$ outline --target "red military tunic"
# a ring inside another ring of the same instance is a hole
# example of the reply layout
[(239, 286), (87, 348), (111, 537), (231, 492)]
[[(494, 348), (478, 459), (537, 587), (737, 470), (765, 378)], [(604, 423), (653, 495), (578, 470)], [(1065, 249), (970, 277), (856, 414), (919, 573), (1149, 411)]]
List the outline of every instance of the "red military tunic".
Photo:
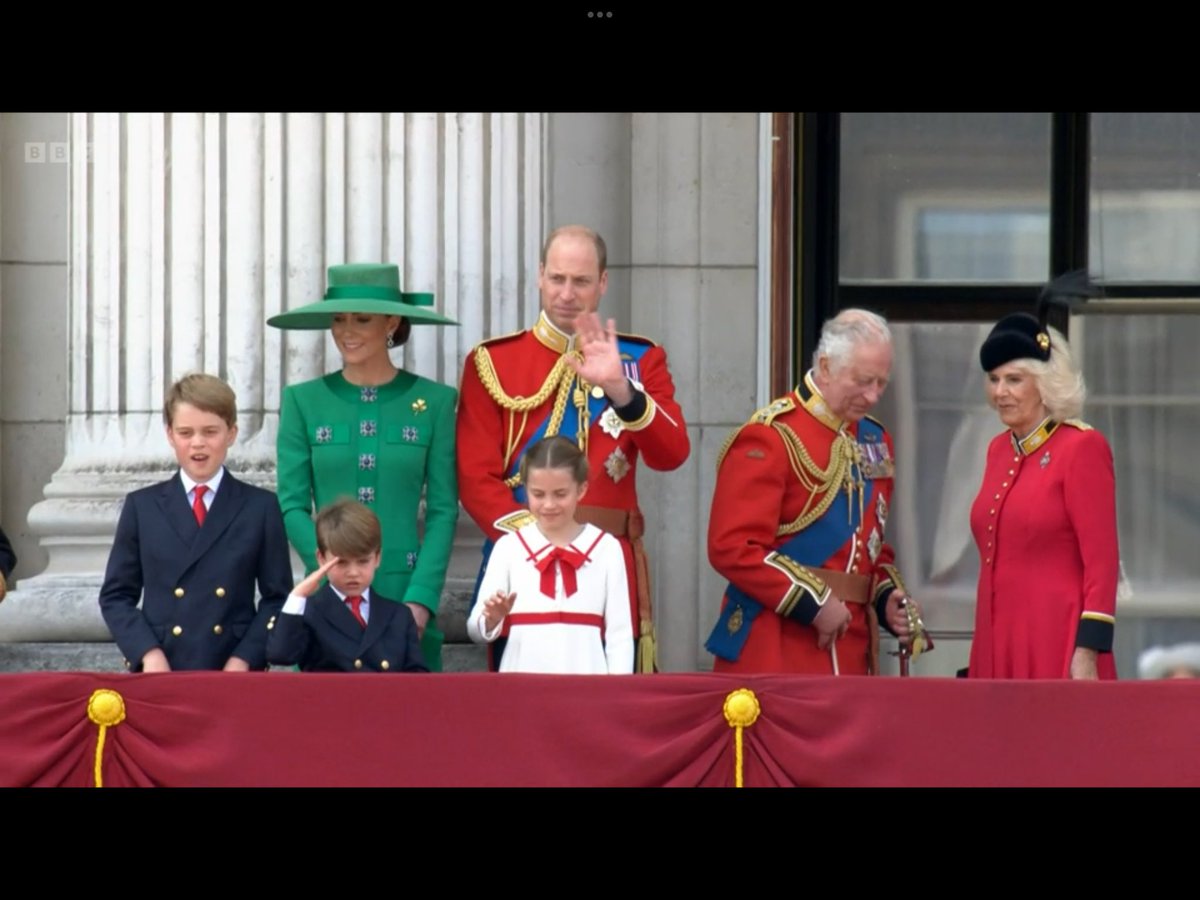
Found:
[[(459, 492), (463, 506), (491, 542), (533, 520), (525, 506), (523, 490), (515, 474), (521, 455), (534, 440), (560, 433), (577, 439), (588, 456), (589, 470), (588, 490), (581, 504), (611, 512), (609, 518), (626, 523), (624, 535), (607, 520), (592, 519), (599, 527), (616, 533), (622, 543), (630, 584), (631, 611), (638, 633), (650, 640), (649, 584), (639, 540), (644, 527), (637, 497), (636, 475), (639, 459), (655, 470), (674, 470), (686, 460), (691, 447), (663, 349), (645, 338), (619, 335), (622, 364), (635, 389), (635, 401), (618, 413), (602, 395), (595, 398), (590, 385), (579, 385), (564, 356), (574, 350), (574, 339), (557, 329), (543, 313), (532, 329), (481, 343), (471, 352), (464, 366), (457, 422)], [(641, 560), (635, 559), (635, 540)]]
[[(877, 619), (892, 589), (905, 590), (893, 565), (894, 551), (883, 539), (893, 485), (894, 458), (890, 436), (873, 420), (849, 424), (830, 414), (809, 374), (801, 387), (756, 413), (732, 438), (719, 462), (708, 535), (708, 552), (711, 565), (729, 581), (720, 618), (707, 646), (717, 656), (713, 670), (745, 673), (780, 672), (827, 675), (837, 674), (868, 674), (868, 655), (877, 638)], [(830, 586), (820, 569), (855, 575), (871, 605), (846, 603), (853, 619), (847, 633), (836, 641), (833, 651), (817, 649), (817, 632), (809, 625), (832, 592), (845, 599), (844, 590)]]
[(1020, 442), (1007, 430), (990, 443), (982, 486), (971, 511), (971, 527), (980, 555), (975, 631), (968, 676), (987, 678), (1067, 678), (1074, 649), (1080, 645), (1098, 650), (1098, 672), (1103, 680), (1117, 677), (1111, 652), (1119, 566), (1112, 453), (1103, 435), (1083, 423), (1070, 420), (1059, 425), (1049, 420)]

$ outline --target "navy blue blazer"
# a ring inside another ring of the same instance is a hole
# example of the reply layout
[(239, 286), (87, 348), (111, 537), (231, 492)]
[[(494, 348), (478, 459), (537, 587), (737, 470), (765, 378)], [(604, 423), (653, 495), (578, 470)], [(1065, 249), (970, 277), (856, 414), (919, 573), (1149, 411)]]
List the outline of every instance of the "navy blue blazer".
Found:
[(364, 630), (344, 602), (327, 584), (307, 599), (303, 615), (282, 614), (271, 624), (267, 648), (268, 661), (273, 665), (299, 665), (302, 671), (332, 672), (345, 671), (428, 672), (418, 640), (416, 623), (408, 607), (371, 591), (368, 624)]
[[(237, 480), (227, 469), (202, 527), (198, 525), (178, 473), (170, 480), (132, 492), (125, 498), (99, 599), (104, 618), (130, 669), (140, 671), (144, 654), (157, 647), (163, 649), (172, 669), (220, 669), (235, 654), (253, 669), (266, 668), (267, 623), (277, 615), (293, 585), (289, 550), (279, 505), (274, 493)], [(255, 583), (262, 598), (255, 609)]]

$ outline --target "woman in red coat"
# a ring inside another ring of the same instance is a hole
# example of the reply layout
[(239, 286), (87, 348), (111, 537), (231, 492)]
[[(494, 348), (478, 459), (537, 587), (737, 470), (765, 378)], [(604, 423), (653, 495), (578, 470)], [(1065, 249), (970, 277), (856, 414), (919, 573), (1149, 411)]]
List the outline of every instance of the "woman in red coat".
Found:
[(981, 560), (974, 639), (969, 665), (969, 677), (1111, 679), (1116, 677), (1112, 648), (1119, 563), (1112, 453), (1103, 435), (1078, 419), (1086, 391), (1064, 336), (1021, 312), (1001, 318), (980, 349), (980, 360), (987, 377), (987, 398), (1007, 429), (990, 443), (982, 486), (971, 511), (971, 525)]

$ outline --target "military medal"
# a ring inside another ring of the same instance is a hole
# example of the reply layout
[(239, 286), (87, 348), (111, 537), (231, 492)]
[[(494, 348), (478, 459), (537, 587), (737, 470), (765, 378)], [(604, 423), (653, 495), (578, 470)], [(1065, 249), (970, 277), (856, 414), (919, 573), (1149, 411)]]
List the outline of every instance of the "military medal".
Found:
[(877, 497), (876, 508), (876, 513), (881, 531), (886, 529), (886, 523), (888, 515), (888, 505), (883, 493), (879, 493)]
[(874, 564), (879, 556), (882, 546), (882, 540), (879, 530), (873, 527), (868, 542), (868, 552), (871, 563)]
[(891, 478), (894, 474), (894, 463), (891, 457), (886, 443), (870, 441), (857, 444), (860, 460), (860, 465), (864, 477), (873, 479), (878, 478)]

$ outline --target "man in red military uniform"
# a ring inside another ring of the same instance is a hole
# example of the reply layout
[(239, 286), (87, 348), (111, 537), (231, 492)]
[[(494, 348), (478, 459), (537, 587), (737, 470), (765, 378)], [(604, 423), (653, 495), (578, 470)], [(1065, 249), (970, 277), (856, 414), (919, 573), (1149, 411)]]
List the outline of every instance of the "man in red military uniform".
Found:
[(538, 279), (542, 311), (533, 329), (483, 342), (470, 353), (464, 367), (457, 421), (457, 452), (460, 501), (486, 535), (484, 567), (493, 541), (531, 521), (517, 468), (526, 449), (539, 438), (560, 434), (577, 441), (590, 463), (586, 504), (578, 506), (577, 517), (617, 536), (625, 552), (633, 619), (638, 637), (637, 671), (654, 671), (652, 612), (648, 571), (641, 541), (644, 525), (637, 498), (636, 472), (639, 459), (655, 470), (674, 470), (686, 460), (691, 446), (663, 349), (646, 338), (616, 333), (613, 320), (604, 325), (595, 311), (607, 287), (606, 248), (600, 235), (580, 225), (554, 230), (543, 247)]
[(709, 562), (729, 581), (720, 617), (705, 647), (716, 656), (715, 671), (833, 674), (875, 674), (878, 670), (878, 621), (903, 639), (909, 635), (905, 588), (894, 564), (894, 551), (883, 539), (893, 489), (894, 455), (891, 438), (879, 423), (865, 415), (881, 398), (893, 365), (890, 332), (883, 318), (862, 310), (846, 310), (825, 324), (811, 370), (798, 388), (759, 411), (733, 435), (720, 455), (708, 537)]

